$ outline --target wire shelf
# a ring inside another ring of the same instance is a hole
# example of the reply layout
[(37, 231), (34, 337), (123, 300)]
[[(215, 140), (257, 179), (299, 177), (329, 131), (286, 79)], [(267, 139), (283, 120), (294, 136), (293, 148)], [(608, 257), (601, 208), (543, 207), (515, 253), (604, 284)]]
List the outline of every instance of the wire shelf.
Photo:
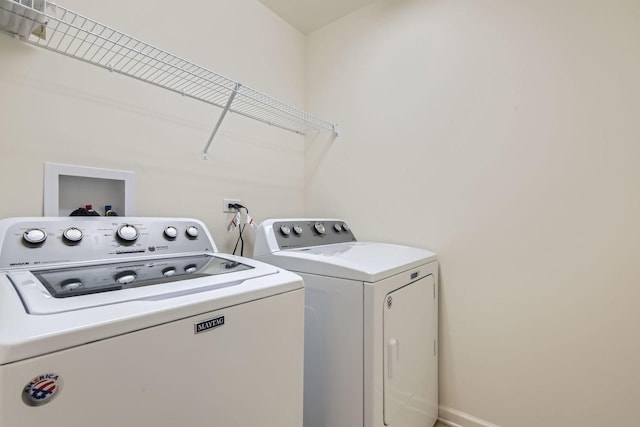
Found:
[(0, 0), (0, 30), (17, 36), (29, 43), (177, 93), (221, 108), (223, 112), (205, 149), (205, 154), (225, 114), (229, 111), (290, 131), (303, 135), (311, 131), (329, 131), (337, 134), (338, 129), (335, 125), (207, 69), (56, 4), (45, 0)]

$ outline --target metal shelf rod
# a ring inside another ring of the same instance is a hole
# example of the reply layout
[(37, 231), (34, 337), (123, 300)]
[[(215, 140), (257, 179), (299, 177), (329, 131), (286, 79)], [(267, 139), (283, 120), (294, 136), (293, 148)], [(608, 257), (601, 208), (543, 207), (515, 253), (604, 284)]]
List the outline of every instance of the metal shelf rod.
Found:
[(203, 150), (202, 158), (206, 160), (208, 156), (207, 152), (224, 118), (229, 110), (238, 91), (240, 87), (240, 83), (236, 83), (233, 91), (229, 97), (227, 102), (223, 110), (220, 115), (218, 120)]

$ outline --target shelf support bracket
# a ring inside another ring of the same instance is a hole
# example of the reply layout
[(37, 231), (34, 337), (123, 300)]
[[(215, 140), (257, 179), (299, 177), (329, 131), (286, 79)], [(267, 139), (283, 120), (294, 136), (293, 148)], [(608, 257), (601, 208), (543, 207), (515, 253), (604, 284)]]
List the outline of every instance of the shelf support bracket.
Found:
[(231, 106), (233, 101), (241, 86), (241, 83), (235, 83), (234, 87), (229, 97), (225, 106), (222, 111), (214, 128), (203, 150), (202, 155), (202, 160), (207, 160), (208, 156), (207, 152), (214, 138), (218, 131), (220, 126)]

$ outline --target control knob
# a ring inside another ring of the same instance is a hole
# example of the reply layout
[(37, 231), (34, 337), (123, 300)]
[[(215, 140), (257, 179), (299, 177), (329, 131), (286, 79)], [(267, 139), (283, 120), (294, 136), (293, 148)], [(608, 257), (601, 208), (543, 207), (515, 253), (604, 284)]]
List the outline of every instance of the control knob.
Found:
[(320, 234), (324, 234), (326, 230), (325, 229), (324, 224), (320, 223), (315, 223), (314, 227), (317, 233)]
[(340, 224), (336, 223), (333, 227), (336, 232), (341, 232), (343, 228)]
[(198, 235), (198, 228), (195, 226), (190, 226), (186, 229), (186, 233), (189, 238), (196, 238)]
[(280, 231), (282, 235), (287, 236), (291, 233), (291, 230), (289, 226), (285, 225), (281, 225), (280, 227)]
[(137, 277), (136, 273), (132, 271), (126, 271), (116, 276), (115, 279), (116, 282), (121, 285), (125, 285), (130, 283), (134, 281)]
[(301, 235), (303, 231), (302, 227), (299, 225), (294, 225), (293, 230), (296, 235)]
[(165, 228), (164, 233), (165, 236), (170, 239), (175, 239), (177, 236), (178, 232), (176, 228), (177, 227), (169, 226)]
[(66, 229), (63, 231), (63, 236), (65, 240), (72, 243), (76, 243), (82, 240), (83, 236), (83, 232), (79, 229), (75, 227), (71, 227)]
[(184, 267), (185, 272), (189, 274), (195, 273), (197, 271), (197, 267), (195, 264), (191, 264)]
[(162, 270), (162, 272), (163, 276), (168, 277), (172, 276), (176, 274), (176, 269), (173, 267), (169, 267)]
[(31, 229), (26, 231), (23, 235), (23, 239), (28, 243), (33, 244), (40, 244), (45, 241), (47, 237), (47, 233), (40, 229), (34, 228), (36, 229)]
[(123, 240), (131, 242), (135, 241), (139, 236), (139, 232), (135, 226), (127, 224), (124, 224), (118, 228), (117, 233), (118, 237), (119, 237)]
[(81, 280), (77, 279), (70, 279), (61, 283), (61, 289), (64, 291), (72, 291), (80, 288), (84, 286)]

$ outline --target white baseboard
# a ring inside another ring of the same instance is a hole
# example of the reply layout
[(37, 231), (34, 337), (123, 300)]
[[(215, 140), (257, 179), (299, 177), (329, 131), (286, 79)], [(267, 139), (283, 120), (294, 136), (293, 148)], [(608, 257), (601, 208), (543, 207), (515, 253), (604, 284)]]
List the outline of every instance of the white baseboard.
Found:
[(438, 421), (439, 423), (450, 427), (462, 427), (460, 425), (444, 419), (440, 417), (439, 416)]
[(455, 409), (441, 405), (439, 407), (439, 420), (441, 423), (451, 427), (501, 427), (499, 426), (479, 418)]

